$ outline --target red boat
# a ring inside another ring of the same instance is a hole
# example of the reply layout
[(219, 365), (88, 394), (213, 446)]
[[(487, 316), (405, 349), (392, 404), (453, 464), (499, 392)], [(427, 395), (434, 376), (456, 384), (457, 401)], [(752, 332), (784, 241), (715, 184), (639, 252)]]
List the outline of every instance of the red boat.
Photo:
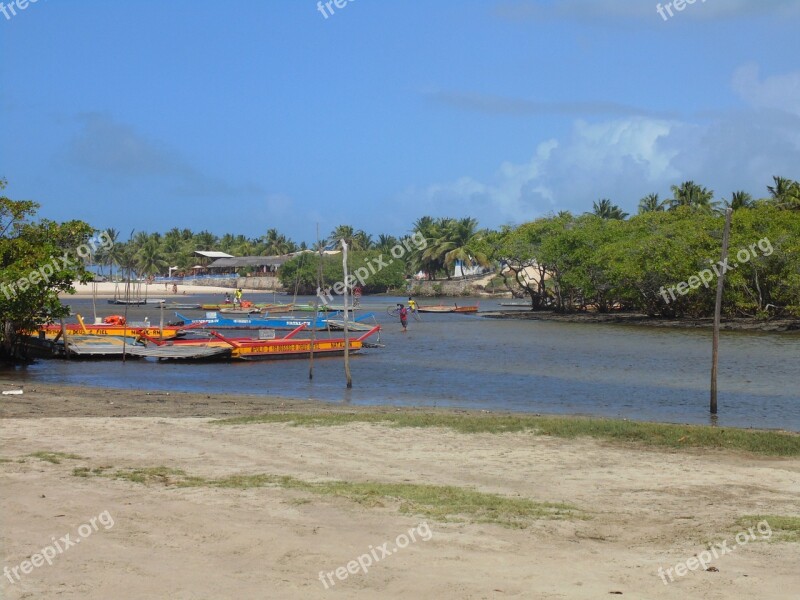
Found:
[[(162, 341), (147, 337), (148, 341), (165, 350), (164, 356), (152, 355), (161, 358), (187, 358), (186, 354), (178, 356), (169, 353), (170, 348), (187, 348), (195, 347), (199, 349), (213, 348), (230, 349), (230, 353), (222, 353), (218, 357), (245, 360), (296, 358), (308, 357), (313, 349), (314, 356), (343, 354), (345, 349), (345, 338), (320, 338), (313, 340), (309, 338), (296, 338), (295, 336), (306, 328), (306, 324), (303, 324), (284, 336), (272, 339), (234, 338), (226, 337), (213, 330), (209, 333), (212, 337), (204, 339), (181, 339)], [(354, 353), (361, 350), (365, 339), (380, 331), (380, 326), (375, 326), (361, 336), (349, 340), (349, 350)]]
[(418, 306), (418, 311), (422, 313), (476, 313), (479, 307), (478, 305), (464, 306), (459, 306), (456, 304), (453, 306), (442, 305), (422, 306)]

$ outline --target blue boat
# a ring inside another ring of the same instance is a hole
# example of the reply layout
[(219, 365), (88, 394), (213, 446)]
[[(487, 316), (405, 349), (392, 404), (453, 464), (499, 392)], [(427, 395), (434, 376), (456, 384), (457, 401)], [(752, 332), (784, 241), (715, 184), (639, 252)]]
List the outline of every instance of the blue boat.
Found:
[(243, 315), (230, 318), (217, 312), (207, 312), (204, 318), (193, 319), (176, 312), (176, 316), (186, 325), (197, 325), (204, 328), (225, 329), (265, 329), (292, 330), (304, 324), (307, 328), (326, 329), (327, 325), (326, 317), (317, 316), (311, 314), (298, 317), (289, 315), (272, 317), (260, 315)]

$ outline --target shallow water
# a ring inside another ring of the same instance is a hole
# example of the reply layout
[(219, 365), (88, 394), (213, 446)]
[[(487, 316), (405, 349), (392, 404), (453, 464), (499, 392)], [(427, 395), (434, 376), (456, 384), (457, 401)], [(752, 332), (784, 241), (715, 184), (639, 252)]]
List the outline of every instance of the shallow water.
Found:
[[(505, 321), (458, 314), (422, 315), (423, 322), (410, 321), (408, 334), (401, 333), (399, 322), (384, 311), (396, 298), (364, 298), (385, 330), (380, 335), (386, 348), (367, 350), (351, 359), (353, 390), (345, 390), (342, 358), (315, 359), (313, 383), (308, 381), (308, 360), (243, 363), (180, 364), (140, 360), (126, 362), (44, 361), (16, 371), (20, 380), (127, 388), (193, 391), (216, 393), (257, 393), (350, 404), (380, 404), (596, 415), (668, 422), (708, 423), (711, 330), (670, 329), (602, 324), (581, 324), (540, 321)], [(719, 384), (719, 425), (800, 430), (800, 335), (793, 333), (721, 333)], [(130, 319), (141, 319), (146, 313), (154, 324), (160, 319), (157, 307), (130, 309)], [(85, 315), (92, 315), (91, 300), (74, 300), (73, 309)], [(122, 313), (119, 308), (98, 301), (98, 314)], [(498, 309), (496, 302), (481, 300), (481, 310)], [(272, 296), (249, 295), (252, 301), (270, 301)], [(197, 300), (189, 297), (176, 297), (180, 302)], [(476, 302), (460, 298), (458, 304), (471, 304)]]

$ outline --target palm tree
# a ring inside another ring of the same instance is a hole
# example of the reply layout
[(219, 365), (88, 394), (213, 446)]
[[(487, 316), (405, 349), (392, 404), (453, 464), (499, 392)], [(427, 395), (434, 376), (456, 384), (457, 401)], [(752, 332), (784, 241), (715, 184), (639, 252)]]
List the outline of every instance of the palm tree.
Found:
[(736, 191), (732, 193), (731, 201), (724, 201), (724, 206), (727, 208), (731, 208), (735, 211), (741, 209), (751, 208), (755, 205), (755, 201), (750, 194), (744, 191)]
[(196, 250), (210, 250), (217, 245), (217, 237), (213, 234), (207, 231), (203, 231), (193, 236), (193, 240)]
[(621, 208), (613, 203), (608, 199), (602, 199), (593, 203), (593, 214), (601, 218), (606, 219), (624, 220), (628, 215), (628, 213), (623, 212)]
[(665, 203), (659, 199), (659, 195), (656, 193), (651, 193), (640, 200), (638, 207), (638, 213), (643, 214), (649, 212), (661, 212), (665, 210)]
[(450, 268), (459, 260), (465, 265), (472, 265), (489, 266), (490, 262), (485, 254), (473, 248), (484, 234), (477, 231), (477, 220), (468, 217), (461, 219), (438, 219), (432, 223), (428, 222), (424, 223), (424, 227), (428, 229), (426, 237), (428, 244), (426, 248), (417, 252), (415, 259), (416, 265), (430, 277), (434, 276), (439, 271), (447, 269), (449, 278)]
[(374, 247), (374, 242), (371, 235), (362, 230), (358, 230), (355, 234), (353, 238), (353, 246), (358, 250), (368, 250)]
[(375, 244), (375, 248), (379, 250), (384, 254), (390, 253), (392, 248), (397, 245), (398, 241), (395, 237), (390, 235), (384, 234), (380, 234)]
[(773, 176), (774, 185), (767, 188), (770, 193), (772, 201), (781, 208), (800, 210), (800, 183), (783, 177)]
[(712, 201), (714, 192), (691, 181), (687, 181), (678, 186), (671, 186), (673, 198), (666, 201), (671, 211), (683, 206), (689, 207), (694, 209), (710, 211), (719, 204)]
[(355, 231), (353, 227), (349, 225), (340, 225), (333, 230), (328, 238), (338, 241), (344, 240), (352, 251), (367, 250), (372, 243), (371, 237), (361, 230)]
[(137, 274), (146, 276), (158, 274), (167, 268), (167, 263), (156, 240), (150, 238), (136, 253), (133, 258)]
[(113, 266), (119, 264), (122, 251), (122, 247), (119, 243), (119, 231), (113, 228), (108, 228), (105, 231), (109, 241), (106, 248), (102, 247), (96, 252), (96, 259), (98, 263), (109, 267), (109, 275), (113, 270)]

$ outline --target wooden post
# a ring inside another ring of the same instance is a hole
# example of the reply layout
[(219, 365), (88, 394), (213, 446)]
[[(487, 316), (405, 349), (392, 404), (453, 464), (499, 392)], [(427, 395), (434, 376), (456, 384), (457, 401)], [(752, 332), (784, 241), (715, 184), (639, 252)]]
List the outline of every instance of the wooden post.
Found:
[(343, 254), (344, 293), (343, 291), (344, 321), (344, 340), (345, 344), (344, 355), (344, 361), (346, 380), (346, 388), (352, 389), (352, 381), (349, 362), (349, 346), (348, 323), (348, 288), (349, 278), (347, 264), (347, 243), (343, 238), (342, 242)]
[(719, 339), (721, 316), (721, 310), (724, 286), (725, 266), (728, 254), (729, 238), (733, 209), (729, 207), (726, 211), (726, 218), (723, 236), (722, 247), (721, 262), (723, 266), (717, 282), (717, 288), (714, 321), (712, 349), (711, 387), (710, 392), (710, 413), (715, 416), (718, 410), (717, 405), (717, 383)]
[(68, 360), (70, 356), (70, 351), (68, 346), (68, 342), (67, 331), (64, 320), (65, 319), (61, 318), (61, 334), (63, 339), (65, 351), (65, 356)]
[(158, 304), (160, 304), (160, 338), (162, 342), (164, 339), (164, 301)]
[[(318, 259), (317, 278), (317, 284), (318, 294), (321, 289), (322, 281), (322, 261), (323, 257), (322, 246), (319, 237), (319, 222), (316, 225), (316, 232), (318, 251), (319, 255)], [(309, 380), (313, 380), (313, 370), (315, 335), (316, 327), (312, 327), (311, 336), (310, 358), (309, 371)], [(314, 305), (315, 308), (314, 313), (316, 315), (315, 320), (319, 318), (319, 300), (315, 298)]]

